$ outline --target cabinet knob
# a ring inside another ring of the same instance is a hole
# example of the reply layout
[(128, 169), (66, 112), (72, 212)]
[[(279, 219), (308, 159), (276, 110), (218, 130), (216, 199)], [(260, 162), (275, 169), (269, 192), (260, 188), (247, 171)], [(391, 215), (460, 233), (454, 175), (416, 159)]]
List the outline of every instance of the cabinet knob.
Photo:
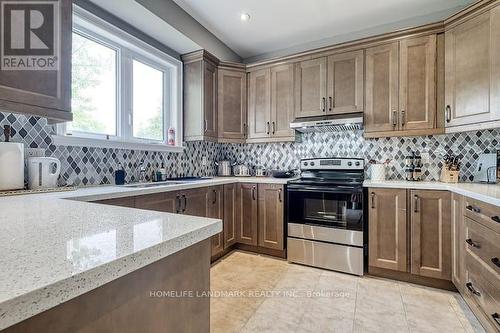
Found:
[(418, 195), (414, 195), (414, 213), (418, 213), (418, 209), (419, 197)]
[(278, 196), (279, 202), (282, 202), (282, 189), (279, 189), (278, 192)]
[(397, 125), (397, 111), (395, 110), (393, 110), (392, 120), (393, 122), (393, 127), (396, 127)]
[(493, 257), (495, 258), (491, 258), (491, 262), (496, 266), (500, 268), (500, 259), (497, 257)]
[(333, 106), (333, 99), (330, 95), (329, 100), (329, 110), (331, 113)]
[(375, 193), (373, 192), (371, 192), (371, 208), (374, 209), (375, 209)]
[(481, 296), (481, 293), (475, 289), (471, 282), (467, 282), (469, 283), (466, 283), (466, 286), (468, 290), (472, 293), (477, 296)]
[(494, 320), (497, 324), (498, 325), (500, 326), (500, 316), (499, 314), (495, 312), (496, 313), (494, 313), (491, 315)]
[(498, 216), (494, 216), (490, 218), (492, 219), (492, 220), (498, 223), (500, 223), (500, 217)]
[(445, 111), (446, 122), (449, 123), (451, 120), (451, 109), (450, 105), (447, 105)]
[(470, 238), (469, 238), (464, 241), (470, 246), (474, 248), (480, 248), (480, 245), (476, 243)]

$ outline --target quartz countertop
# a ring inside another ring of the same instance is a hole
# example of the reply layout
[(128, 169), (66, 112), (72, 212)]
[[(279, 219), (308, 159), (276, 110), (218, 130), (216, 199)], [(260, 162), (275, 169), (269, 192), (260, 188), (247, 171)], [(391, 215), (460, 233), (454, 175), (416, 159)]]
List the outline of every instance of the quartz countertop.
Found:
[(445, 190), (469, 197), (475, 199), (500, 207), (500, 185), (496, 184), (466, 183), (446, 183), (435, 181), (419, 181), (415, 182), (407, 181), (400, 181), (394, 180), (380, 181), (364, 180), (364, 187), (381, 188), (398, 188), (411, 189), (434, 190)]
[(90, 201), (196, 188), (242, 182), (253, 183), (284, 184), (290, 180), (264, 177), (216, 177), (179, 184), (146, 188), (136, 188), (121, 186), (101, 186), (82, 188), (72, 191), (5, 197), (0, 197), (0, 305), (0, 330), (19, 322), (69, 300), (210, 237), (222, 231), (222, 224), (220, 220), (98, 204)]

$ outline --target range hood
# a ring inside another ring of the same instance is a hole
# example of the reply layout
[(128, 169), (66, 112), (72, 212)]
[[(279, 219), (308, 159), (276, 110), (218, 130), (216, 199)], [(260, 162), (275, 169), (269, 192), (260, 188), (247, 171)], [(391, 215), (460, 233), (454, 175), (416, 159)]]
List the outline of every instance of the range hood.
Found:
[(301, 133), (320, 132), (333, 132), (344, 131), (359, 130), (363, 128), (363, 113), (350, 113), (352, 114), (336, 115), (330, 115), (319, 117), (297, 118), (290, 125), (291, 128)]

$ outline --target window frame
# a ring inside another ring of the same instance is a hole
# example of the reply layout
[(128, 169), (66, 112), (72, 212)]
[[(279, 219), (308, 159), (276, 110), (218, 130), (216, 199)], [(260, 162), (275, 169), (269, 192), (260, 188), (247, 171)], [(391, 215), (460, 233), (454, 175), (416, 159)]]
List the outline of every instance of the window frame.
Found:
[[(53, 137), (55, 145), (62, 144), (98, 147), (109, 147), (166, 151), (181, 151), (183, 146), (182, 135), (183, 126), (182, 121), (182, 62), (88, 12), (74, 4), (73, 9), (73, 32), (116, 51), (116, 135), (110, 135), (78, 131), (69, 132), (65, 123), (57, 125), (56, 133)], [(133, 63), (134, 59), (163, 73), (163, 116), (164, 140), (137, 138), (133, 136)], [(168, 137), (168, 129), (172, 126), (176, 129), (175, 138), (176, 146), (167, 145)]]

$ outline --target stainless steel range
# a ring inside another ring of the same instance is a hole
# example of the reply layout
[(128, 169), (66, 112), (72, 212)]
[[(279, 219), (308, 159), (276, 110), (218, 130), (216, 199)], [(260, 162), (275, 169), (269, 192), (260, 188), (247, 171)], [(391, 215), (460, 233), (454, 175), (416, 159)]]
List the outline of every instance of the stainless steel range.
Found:
[(288, 261), (318, 267), (359, 275), (363, 275), (367, 262), (367, 227), (365, 222), (366, 212), (366, 196), (363, 192), (364, 168), (364, 160), (352, 158), (322, 158), (318, 159), (301, 159), (301, 179), (288, 182), (287, 191), (287, 220), (288, 228), (287, 247)]

